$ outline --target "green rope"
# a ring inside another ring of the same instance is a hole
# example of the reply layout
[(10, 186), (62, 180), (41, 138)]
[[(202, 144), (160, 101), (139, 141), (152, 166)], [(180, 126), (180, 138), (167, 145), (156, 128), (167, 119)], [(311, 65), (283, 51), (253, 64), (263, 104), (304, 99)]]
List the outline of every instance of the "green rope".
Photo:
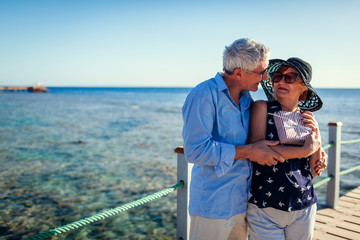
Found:
[[(342, 145), (346, 144), (359, 143), (360, 141), (360, 139), (355, 139), (357, 140), (342, 141), (341, 142)], [(324, 150), (328, 149), (332, 146), (336, 144), (333, 142), (332, 142), (328, 144), (323, 147)]]
[(313, 185), (315, 189), (320, 186), (329, 182), (329, 181), (334, 177), (330, 176), (325, 178)]
[(352, 168), (344, 170), (339, 173), (340, 176), (350, 173), (357, 170), (360, 170), (360, 165), (356, 166)]
[(108, 217), (128, 210), (134, 207), (139, 206), (156, 199), (169, 194), (173, 192), (184, 185), (182, 181), (177, 184), (173, 186), (158, 192), (137, 200), (113, 209), (111, 209), (102, 213), (98, 214), (92, 216), (64, 226), (51, 230), (42, 233), (25, 239), (26, 240), (39, 240), (48, 238), (58, 234), (64, 233), (71, 230), (81, 227), (90, 223), (104, 219)]
[(360, 141), (360, 139), (355, 140), (343, 141), (341, 141), (341, 144), (346, 144), (359, 143)]
[(332, 146), (335, 145), (334, 142), (332, 142), (328, 144), (323, 147), (324, 150), (328, 149)]
[[(329, 176), (314, 184), (314, 188), (316, 188), (327, 183), (332, 179), (334, 178), (333, 176)], [(348, 174), (354, 171), (360, 170), (360, 165), (353, 167), (352, 168), (341, 171), (339, 173), (340, 176)]]

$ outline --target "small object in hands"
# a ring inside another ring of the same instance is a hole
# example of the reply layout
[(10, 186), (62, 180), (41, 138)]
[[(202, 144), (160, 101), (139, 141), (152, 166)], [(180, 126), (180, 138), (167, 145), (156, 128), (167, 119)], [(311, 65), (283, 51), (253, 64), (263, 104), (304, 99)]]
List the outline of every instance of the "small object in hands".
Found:
[(294, 112), (279, 111), (275, 113), (267, 113), (274, 116), (274, 119), (279, 138), (280, 143), (286, 145), (295, 145), (300, 146), (304, 145), (306, 138), (311, 134), (312, 130), (309, 128), (304, 126), (303, 122), (302, 124), (300, 113)]

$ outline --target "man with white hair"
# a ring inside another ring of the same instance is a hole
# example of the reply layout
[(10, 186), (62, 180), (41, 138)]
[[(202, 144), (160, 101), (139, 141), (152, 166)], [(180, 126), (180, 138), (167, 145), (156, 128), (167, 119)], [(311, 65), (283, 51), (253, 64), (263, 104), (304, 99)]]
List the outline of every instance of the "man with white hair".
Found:
[[(264, 140), (251, 144), (247, 144), (250, 119), (250, 110), (253, 100), (249, 91), (257, 91), (259, 83), (263, 80), (268, 78), (267, 73), (270, 51), (268, 47), (253, 39), (244, 38), (237, 40), (225, 48), (223, 58), (223, 73), (217, 73), (215, 77), (201, 83), (194, 88), (187, 97), (183, 107), (183, 134), (185, 159), (189, 162), (194, 164), (190, 186), (190, 195), (189, 212), (191, 216), (190, 239), (247, 239), (247, 231), (246, 212), (251, 176), (251, 161), (270, 166), (284, 161), (283, 157), (270, 147), (277, 145), (279, 141), (268, 141)], [(318, 139), (312, 138), (307, 150), (309, 154), (315, 151), (321, 143)]]

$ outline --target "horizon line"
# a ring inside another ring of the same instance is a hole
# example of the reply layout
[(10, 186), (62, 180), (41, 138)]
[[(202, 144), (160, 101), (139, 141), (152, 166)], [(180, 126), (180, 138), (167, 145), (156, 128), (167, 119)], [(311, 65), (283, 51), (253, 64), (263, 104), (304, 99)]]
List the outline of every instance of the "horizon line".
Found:
[[(50, 86), (43, 85), (39, 85), (49, 88), (193, 88), (197, 85), (191, 86), (151, 86), (147, 85), (141, 86), (137, 85), (133, 86), (129, 85), (130, 86), (125, 85), (121, 86), (122, 85), (71, 85), (73, 86), (67, 85), (62, 86), (60, 85), (48, 85)], [(316, 89), (360, 89), (360, 87), (335, 87), (329, 86), (331, 87), (313, 87)], [(36, 84), (32, 85), (0, 85), (0, 87), (18, 87), (22, 86), (31, 87), (36, 86)], [(259, 85), (259, 90), (262, 89), (261, 85), (260, 87)]]

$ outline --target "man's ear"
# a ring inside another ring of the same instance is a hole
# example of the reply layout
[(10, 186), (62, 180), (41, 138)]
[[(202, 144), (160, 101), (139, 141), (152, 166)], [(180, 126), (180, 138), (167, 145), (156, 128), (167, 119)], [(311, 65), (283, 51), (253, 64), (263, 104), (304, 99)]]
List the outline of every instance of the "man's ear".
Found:
[(238, 69), (240, 68), (234, 70), (234, 74), (241, 77), (243, 73), (242, 70), (243, 69)]

